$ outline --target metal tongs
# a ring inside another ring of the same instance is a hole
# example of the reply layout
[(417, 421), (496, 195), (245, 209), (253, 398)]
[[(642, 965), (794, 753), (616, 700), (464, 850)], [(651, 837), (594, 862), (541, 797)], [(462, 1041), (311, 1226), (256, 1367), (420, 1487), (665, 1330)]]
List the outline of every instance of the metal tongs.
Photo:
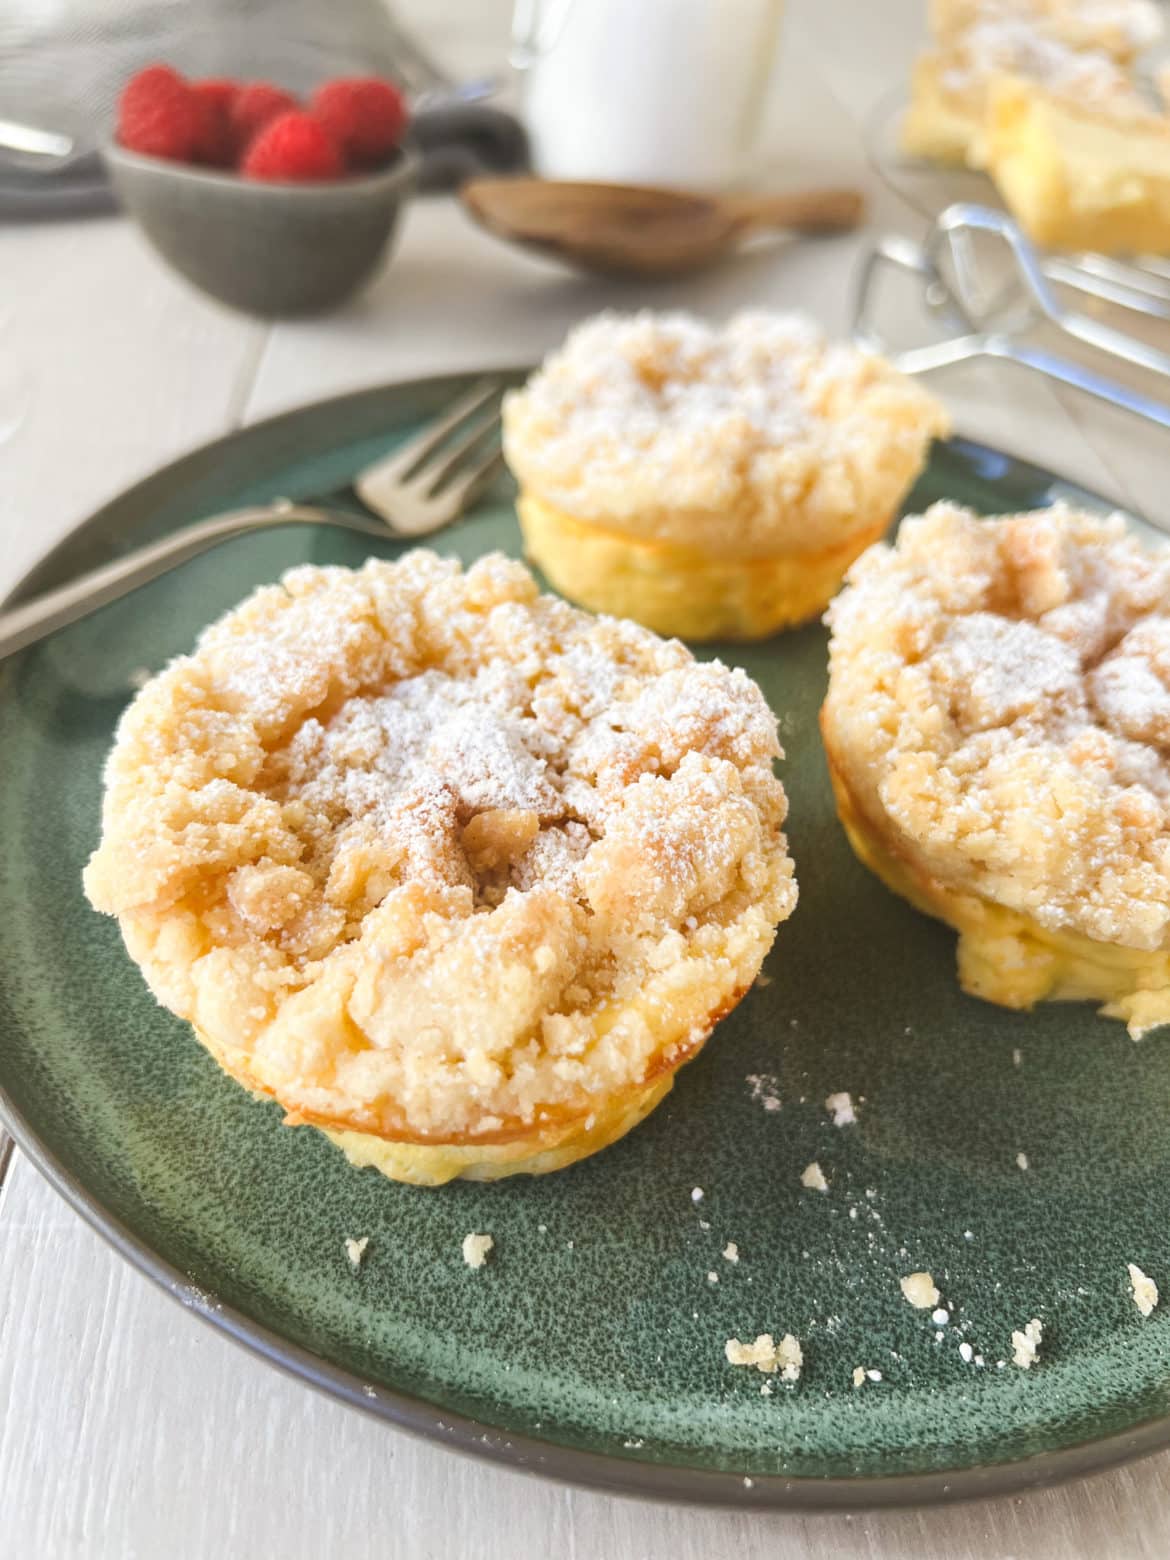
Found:
[[(1107, 289), (1083, 286), (1083, 269), (1075, 282), (1052, 268), (1052, 257), (1041, 255), (1006, 213), (983, 205), (960, 203), (944, 209), (921, 244), (899, 235), (882, 236), (865, 260), (857, 281), (852, 337), (859, 345), (882, 354), (904, 373), (919, 374), (981, 356), (1014, 363), (1170, 429), (1170, 404), (1147, 395), (1025, 339), (1037, 326), (1050, 325), (1077, 341), (1165, 379), (1170, 385), (1170, 354), (1083, 312), (1064, 307), (1052, 283), (1073, 285), (1111, 303), (1147, 315), (1163, 315), (1154, 297), (1133, 283), (1142, 273), (1119, 262), (1104, 262), (1116, 284)], [(925, 344), (899, 350), (891, 345), (875, 324), (878, 275), (889, 267), (917, 275), (923, 282), (927, 308), (943, 334)], [(1007, 266), (988, 290), (985, 269), (975, 252), (979, 234), (1001, 239)]]

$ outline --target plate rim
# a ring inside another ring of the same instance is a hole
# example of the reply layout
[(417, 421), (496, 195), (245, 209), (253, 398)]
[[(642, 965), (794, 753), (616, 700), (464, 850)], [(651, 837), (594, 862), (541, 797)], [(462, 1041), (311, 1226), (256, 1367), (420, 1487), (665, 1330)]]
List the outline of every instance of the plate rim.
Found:
[[(741, 1474), (591, 1451), (511, 1432), (437, 1406), (421, 1396), (363, 1382), (359, 1376), (288, 1339), (205, 1290), (136, 1235), (43, 1142), (0, 1081), (0, 1120), (33, 1166), (74, 1211), (122, 1257), (184, 1307), (234, 1343), (309, 1386), (409, 1434), (493, 1464), (605, 1493), (692, 1506), (764, 1511), (849, 1511), (934, 1506), (1022, 1493), (1113, 1468), (1170, 1447), (1170, 1414), (1152, 1417), (1122, 1431), (1023, 1458), (912, 1474), (827, 1477)], [(188, 449), (110, 497), (73, 526), (25, 572), (3, 600), (6, 606), (54, 583), (80, 539), (101, 531), (128, 501), (146, 499), (155, 485), (181, 483), (183, 468), (228, 445), (247, 442), (254, 434), (397, 393), (407, 400), (491, 374), (517, 380), (532, 369), (528, 364), (412, 377), (323, 397), (231, 430)], [(1100, 494), (1013, 453), (955, 434), (950, 441), (1011, 458), (1013, 463), (1067, 488), (1107, 510), (1119, 507)]]

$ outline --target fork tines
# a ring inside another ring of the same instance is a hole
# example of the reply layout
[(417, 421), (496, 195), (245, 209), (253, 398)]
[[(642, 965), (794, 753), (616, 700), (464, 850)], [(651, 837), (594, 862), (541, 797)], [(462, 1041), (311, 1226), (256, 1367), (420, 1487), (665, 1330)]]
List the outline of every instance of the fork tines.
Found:
[(503, 461), (497, 439), (500, 422), (501, 382), (487, 378), (475, 384), (433, 422), (386, 458), (362, 473), (354, 484), (361, 500), (403, 534), (420, 535), (447, 523), (469, 506), (490, 481)]

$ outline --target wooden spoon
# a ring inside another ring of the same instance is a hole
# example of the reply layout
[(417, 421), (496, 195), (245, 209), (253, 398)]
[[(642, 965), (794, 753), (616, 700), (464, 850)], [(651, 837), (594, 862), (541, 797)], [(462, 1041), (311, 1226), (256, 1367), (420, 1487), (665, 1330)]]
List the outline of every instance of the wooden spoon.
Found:
[(829, 189), (767, 195), (703, 195), (646, 187), (520, 178), (472, 179), (459, 190), (464, 207), (478, 223), (499, 236), (558, 259), (587, 272), (648, 278), (678, 275), (708, 267), (732, 251), (751, 233), (780, 230), (822, 234), (854, 228), (864, 215), (864, 200), (859, 190)]

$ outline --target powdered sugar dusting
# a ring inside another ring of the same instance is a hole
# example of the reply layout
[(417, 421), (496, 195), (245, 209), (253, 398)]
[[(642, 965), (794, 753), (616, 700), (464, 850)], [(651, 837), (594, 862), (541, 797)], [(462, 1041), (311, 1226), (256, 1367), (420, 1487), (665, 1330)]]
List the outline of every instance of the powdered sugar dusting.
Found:
[(1071, 928), (1097, 940), (1149, 951), (1163, 944), (1170, 926), (1170, 552), (1138, 541), (1119, 516), (1105, 519), (1060, 505), (1032, 514), (982, 520), (950, 504), (903, 523), (896, 549), (876, 547), (853, 567), (849, 587), (830, 607), (832, 677), (824, 717), (829, 747), (851, 790), (875, 818), (886, 815), (916, 859), (934, 878), (1029, 915), (1047, 929)]
[(954, 57), (943, 72), (944, 83), (953, 90), (961, 90), (973, 81), (985, 81), (994, 75), (1009, 74), (1023, 77), (1055, 92), (1092, 102), (1131, 102), (1145, 109), (1126, 72), (1104, 51), (1073, 46), (1030, 18), (1002, 14), (980, 20), (961, 34)]
[[(774, 717), (751, 679), (625, 622), (593, 618), (539, 592), (524, 567), (493, 554), (468, 569), (422, 551), (358, 570), (299, 568), (247, 600), (144, 688), (125, 714), (108, 767), (102, 844), (85, 874), (94, 905), (134, 921), (135, 951), (161, 1000), (197, 1024), (211, 1047), (292, 1111), (380, 1135), (498, 1133), (504, 1124), (585, 1119), (700, 1046), (712, 1023), (752, 982), (796, 891), (781, 829), (786, 802), (771, 765), (779, 750)], [(641, 1001), (657, 1004), (655, 1024), (629, 1018)], [(624, 1021), (595, 1026), (601, 1009)]]
[[(807, 548), (813, 524), (827, 527), (826, 545), (856, 520), (859, 491), (883, 515), (893, 506), (921, 461), (932, 435), (946, 429), (946, 415), (935, 399), (879, 358), (849, 345), (828, 343), (812, 319), (801, 315), (751, 310), (719, 326), (685, 313), (645, 311), (630, 315), (603, 313), (578, 325), (521, 390), (509, 394), (504, 405), (505, 452), (526, 493), (586, 521), (599, 520), (687, 545), (703, 542), (742, 556), (792, 540)], [(796, 515), (803, 534), (786, 537)]]

